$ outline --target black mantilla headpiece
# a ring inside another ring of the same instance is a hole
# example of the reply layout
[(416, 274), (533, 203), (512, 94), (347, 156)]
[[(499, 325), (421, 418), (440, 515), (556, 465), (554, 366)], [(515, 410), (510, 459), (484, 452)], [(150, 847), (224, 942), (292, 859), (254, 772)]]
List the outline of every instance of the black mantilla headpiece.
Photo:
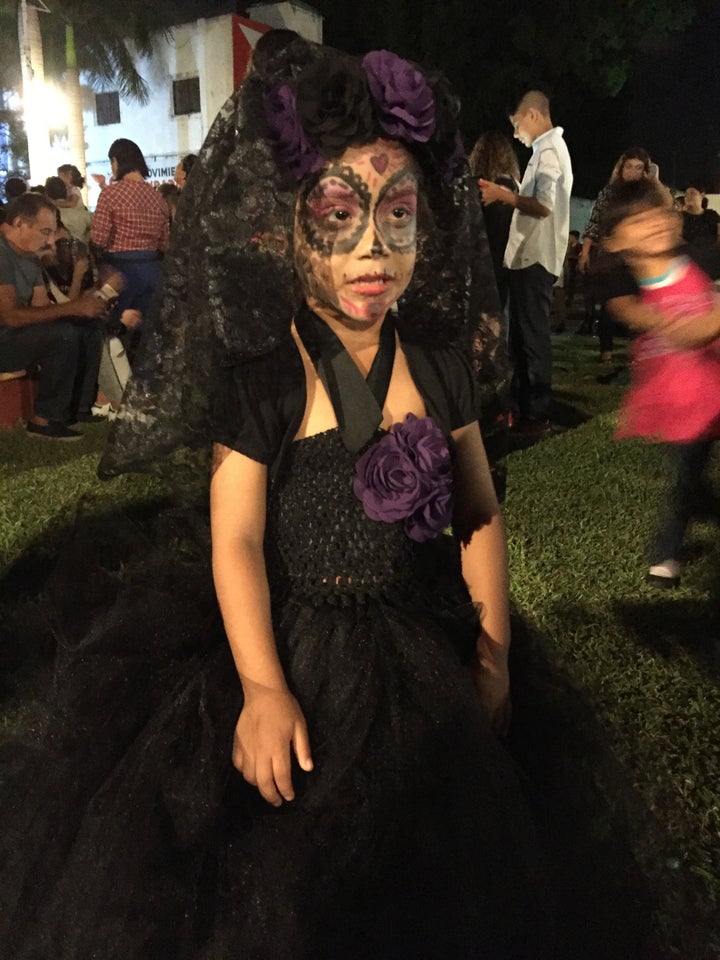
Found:
[(475, 179), (463, 176), (465, 164), (456, 122), (459, 106), (444, 78), (385, 51), (375, 51), (360, 59), (305, 40), (287, 31), (271, 31), (259, 41), (250, 75), (227, 102), (214, 122), (180, 197), (161, 285), (145, 329), (135, 371), (100, 467), (101, 477), (134, 470), (161, 472), (184, 484), (206, 480), (192, 451), (208, 452), (213, 371), (217, 364), (237, 364), (268, 352), (289, 336), (291, 320), (300, 300), (294, 269), (292, 236), (297, 185), (347, 148), (382, 138), (400, 141), (418, 161), (429, 216), (418, 222), (417, 259), (412, 281), (399, 303), (400, 325), (414, 341), (461, 346), (471, 357), (487, 399), (482, 420), (495, 421), (504, 366), (499, 331), (497, 294)]

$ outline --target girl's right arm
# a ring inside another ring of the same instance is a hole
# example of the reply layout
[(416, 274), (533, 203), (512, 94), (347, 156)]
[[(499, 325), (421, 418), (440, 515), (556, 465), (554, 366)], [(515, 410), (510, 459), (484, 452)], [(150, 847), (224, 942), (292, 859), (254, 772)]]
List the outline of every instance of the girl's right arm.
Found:
[(233, 751), (233, 763), (249, 783), (257, 786), (265, 799), (275, 806), (294, 797), (291, 775), (291, 746), (302, 769), (308, 771), (313, 768), (306, 723), (297, 701), (288, 688), (278, 656), (271, 623), (269, 590), (264, 561), (263, 544), (265, 528), (267, 467), (225, 446), (216, 444), (210, 492), (213, 572), (217, 595), (232, 653), (243, 689), (244, 703), (236, 728)]
[(652, 306), (643, 303), (638, 296), (628, 295), (608, 300), (606, 306), (615, 317), (635, 330), (645, 332), (654, 331), (679, 349), (692, 349), (704, 346), (720, 337), (720, 303), (703, 314), (687, 318), (681, 318), (681, 322), (677, 322), (677, 318), (669, 319), (663, 316), (661, 312)]

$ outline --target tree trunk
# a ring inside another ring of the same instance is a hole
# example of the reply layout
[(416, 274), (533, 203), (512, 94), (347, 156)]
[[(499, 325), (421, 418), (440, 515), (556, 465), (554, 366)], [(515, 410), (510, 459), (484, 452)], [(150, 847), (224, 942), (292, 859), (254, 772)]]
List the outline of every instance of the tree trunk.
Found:
[(65, 32), (66, 69), (65, 76), (65, 92), (68, 108), (68, 136), (71, 160), (86, 178), (86, 159), (82, 102), (82, 95), (77, 64), (74, 31), (72, 24), (67, 24)]
[(43, 182), (48, 175), (54, 172), (51, 168), (50, 137), (44, 101), (45, 93), (43, 52), (37, 7), (28, 4), (26, 0), (19, 0), (18, 31), (23, 87), (23, 108), (28, 145), (30, 176), (32, 182)]

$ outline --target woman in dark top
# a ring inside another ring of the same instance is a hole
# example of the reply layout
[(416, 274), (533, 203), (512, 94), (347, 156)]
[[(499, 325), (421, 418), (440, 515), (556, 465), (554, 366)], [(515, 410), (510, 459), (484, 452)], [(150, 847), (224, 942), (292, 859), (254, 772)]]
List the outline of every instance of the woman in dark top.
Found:
[(683, 211), (683, 221), (682, 234), (683, 238), (690, 247), (695, 248), (707, 247), (717, 243), (720, 226), (720, 217), (716, 211), (708, 208), (705, 193), (698, 187), (690, 184), (685, 191), (685, 201)]
[[(497, 131), (489, 131), (479, 137), (474, 146), (469, 158), (469, 164), (472, 174), (479, 178), (487, 179), (506, 187), (517, 194), (519, 187), (520, 174), (517, 158), (511, 143), (503, 134)], [(484, 215), (487, 234), (502, 308), (506, 305), (508, 289), (507, 272), (503, 264), (504, 256), (513, 212), (513, 208), (506, 204), (492, 203), (484, 206)]]
[(600, 302), (600, 314), (598, 322), (598, 332), (601, 362), (606, 363), (612, 362), (615, 320), (606, 308), (605, 274), (594, 269), (597, 265), (596, 254), (599, 249), (601, 221), (617, 185), (624, 183), (637, 183), (650, 179), (650, 154), (642, 147), (633, 147), (626, 150), (618, 159), (614, 167), (608, 184), (600, 191), (591, 211), (585, 230), (582, 249), (578, 261), (578, 268), (585, 278), (585, 283), (591, 286), (594, 302)]

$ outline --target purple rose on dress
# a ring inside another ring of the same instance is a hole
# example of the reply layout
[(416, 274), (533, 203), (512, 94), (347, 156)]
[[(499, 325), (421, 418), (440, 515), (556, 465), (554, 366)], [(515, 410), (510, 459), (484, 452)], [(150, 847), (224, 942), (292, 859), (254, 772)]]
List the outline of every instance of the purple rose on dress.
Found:
[(436, 537), (449, 526), (452, 516), (452, 488), (449, 482), (423, 505), (417, 509), (406, 519), (405, 528), (408, 535), (411, 539), (421, 542)]
[(361, 501), (366, 514), (372, 519), (387, 522), (405, 521), (405, 530), (411, 539), (421, 542), (438, 536), (449, 524), (452, 516), (452, 467), (449, 448), (444, 434), (430, 417), (418, 418), (409, 413), (403, 423), (393, 425), (390, 432), (365, 452), (356, 463), (356, 476), (353, 487), (354, 493)]
[(308, 141), (298, 117), (294, 94), (287, 84), (272, 87), (264, 96), (264, 108), (267, 124), (267, 141), (274, 153), (278, 164), (287, 170), (294, 179), (300, 180), (309, 173), (319, 171), (324, 164), (323, 159)]
[(433, 93), (423, 74), (409, 62), (386, 50), (369, 52), (363, 59), (362, 64), (375, 105), (379, 124), (389, 137), (406, 142), (428, 142), (433, 135), (436, 124), (436, 113)]

